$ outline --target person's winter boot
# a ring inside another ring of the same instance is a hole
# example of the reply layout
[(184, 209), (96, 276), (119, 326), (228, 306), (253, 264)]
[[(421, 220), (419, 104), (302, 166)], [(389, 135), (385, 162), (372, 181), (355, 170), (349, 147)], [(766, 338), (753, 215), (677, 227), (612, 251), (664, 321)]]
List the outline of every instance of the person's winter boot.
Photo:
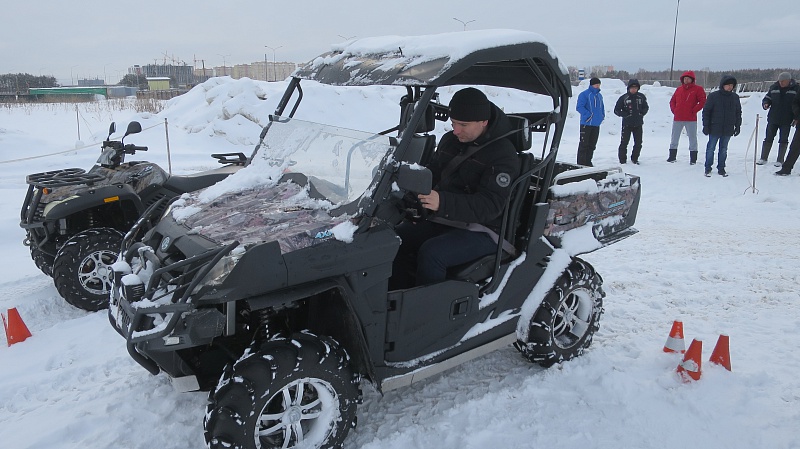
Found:
[(775, 171), (775, 175), (780, 176), (787, 176), (791, 174), (791, 170), (788, 170), (784, 168), (782, 168), (782, 169), (776, 172)]
[(695, 165), (697, 161), (698, 151), (690, 151), (690, 165)]
[(761, 157), (757, 164), (760, 165), (766, 164), (773, 143), (772, 141), (764, 141), (762, 145)]
[(708, 169), (705, 169), (704, 175), (707, 177), (711, 177), (711, 169), (707, 168)]
[(782, 166), (786, 152), (788, 144), (788, 142), (779, 142), (778, 154), (778, 158), (775, 164), (776, 168)]
[(718, 172), (719, 175), (723, 177), (728, 177), (728, 175), (725, 169), (719, 169)]
[(667, 162), (671, 162), (672, 163), (676, 162), (677, 150), (678, 149), (669, 149), (669, 157), (667, 160)]

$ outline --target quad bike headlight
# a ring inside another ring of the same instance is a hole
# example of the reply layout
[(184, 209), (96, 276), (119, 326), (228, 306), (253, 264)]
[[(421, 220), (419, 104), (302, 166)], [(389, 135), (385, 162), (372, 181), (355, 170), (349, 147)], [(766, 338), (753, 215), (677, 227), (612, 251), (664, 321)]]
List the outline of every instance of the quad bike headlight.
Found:
[(43, 212), (43, 216), (46, 217), (51, 210), (56, 206), (60, 204), (76, 198), (78, 198), (78, 196), (76, 195), (72, 195), (61, 200), (57, 200), (49, 203), (45, 205)]
[(220, 259), (197, 285), (192, 291), (191, 294), (196, 294), (205, 286), (217, 286), (221, 285), (233, 270), (243, 254), (245, 253), (245, 249), (240, 246), (235, 248), (228, 254)]

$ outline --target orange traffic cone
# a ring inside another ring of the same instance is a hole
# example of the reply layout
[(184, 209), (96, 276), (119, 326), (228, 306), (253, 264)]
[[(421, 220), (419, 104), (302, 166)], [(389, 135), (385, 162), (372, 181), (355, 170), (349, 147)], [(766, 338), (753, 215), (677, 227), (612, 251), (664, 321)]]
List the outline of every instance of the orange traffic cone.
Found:
[(669, 336), (664, 346), (663, 351), (669, 353), (685, 353), (685, 348), (683, 330), (683, 322), (675, 320), (673, 323)]
[(702, 341), (695, 339), (691, 343), (688, 350), (685, 354), (683, 361), (677, 366), (677, 371), (682, 378), (684, 382), (688, 382), (692, 380), (700, 380), (701, 374)]
[(20, 316), (16, 308), (8, 309), (8, 320), (6, 320), (6, 316), (1, 314), (5, 332), (7, 337), (8, 346), (22, 341), (32, 336), (30, 332)]
[(723, 366), (729, 371), (731, 371), (731, 367), (729, 345), (729, 335), (721, 334), (713, 351), (709, 360), (709, 362)]

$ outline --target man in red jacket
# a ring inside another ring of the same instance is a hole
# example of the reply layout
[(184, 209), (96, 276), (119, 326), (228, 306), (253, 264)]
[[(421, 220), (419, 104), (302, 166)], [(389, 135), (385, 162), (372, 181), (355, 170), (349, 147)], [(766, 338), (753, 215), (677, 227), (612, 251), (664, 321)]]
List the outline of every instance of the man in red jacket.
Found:
[(697, 113), (703, 109), (706, 101), (705, 89), (695, 83), (695, 75), (693, 71), (686, 71), (681, 76), (681, 85), (675, 91), (670, 101), (670, 107), (674, 116), (669, 153), (668, 162), (676, 162), (678, 144), (682, 130), (686, 130), (689, 139), (690, 165), (696, 164), (698, 151), (697, 140)]

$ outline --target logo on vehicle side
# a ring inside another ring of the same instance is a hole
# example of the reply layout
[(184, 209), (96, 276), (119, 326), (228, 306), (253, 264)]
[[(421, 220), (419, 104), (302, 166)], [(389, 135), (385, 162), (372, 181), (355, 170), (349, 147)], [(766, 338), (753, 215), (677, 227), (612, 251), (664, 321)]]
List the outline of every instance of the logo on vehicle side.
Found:
[(160, 247), (161, 251), (165, 251), (168, 249), (171, 242), (171, 238), (168, 236), (162, 240)]
[(321, 231), (316, 234), (314, 238), (317, 239), (322, 239), (333, 236), (333, 233), (330, 231), (332, 230), (324, 230), (326, 231)]

